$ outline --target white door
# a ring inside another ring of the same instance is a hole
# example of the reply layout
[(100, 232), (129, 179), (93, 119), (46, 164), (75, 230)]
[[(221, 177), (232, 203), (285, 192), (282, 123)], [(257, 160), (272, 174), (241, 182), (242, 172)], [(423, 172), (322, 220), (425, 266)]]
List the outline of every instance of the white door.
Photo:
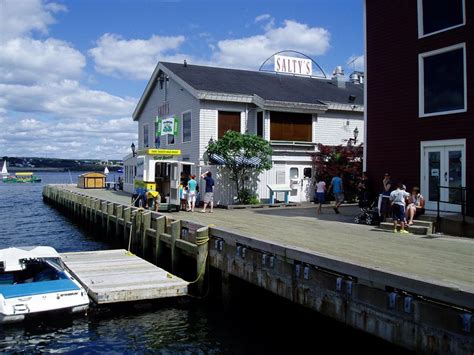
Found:
[(311, 182), (312, 174), (312, 167), (306, 166), (288, 165), (288, 170), (290, 186), (292, 189), (290, 195), (289, 200), (293, 202), (305, 202), (311, 200), (312, 192), (312, 186)]
[(170, 187), (170, 191), (169, 202), (170, 204), (179, 205), (180, 203), (179, 195), (180, 173), (181, 173), (180, 169), (181, 165), (177, 162), (176, 162), (169, 163)]
[(465, 144), (457, 144), (450, 145), (448, 141), (441, 145), (433, 145), (437, 142), (422, 142), (422, 175), (421, 179), (422, 183), (422, 193), (425, 198), (427, 209), (436, 210), (438, 201), (438, 186), (440, 186), (440, 208), (442, 211), (461, 212), (461, 190), (458, 189), (465, 186)]

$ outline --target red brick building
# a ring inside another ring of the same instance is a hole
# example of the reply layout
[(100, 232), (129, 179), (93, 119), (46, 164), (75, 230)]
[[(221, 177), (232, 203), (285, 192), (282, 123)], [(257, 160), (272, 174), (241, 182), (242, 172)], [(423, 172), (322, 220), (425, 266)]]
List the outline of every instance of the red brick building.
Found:
[[(384, 171), (391, 172), (393, 179), (405, 183), (409, 188), (420, 185), (429, 209), (436, 209), (438, 184), (452, 189), (441, 188), (441, 200), (451, 202), (440, 204), (444, 211), (461, 211), (459, 187), (474, 188), (474, 0), (365, 0), (366, 66), (366, 168), (376, 188), (381, 191)], [(466, 194), (468, 214), (474, 215), (474, 190), (468, 190)]]

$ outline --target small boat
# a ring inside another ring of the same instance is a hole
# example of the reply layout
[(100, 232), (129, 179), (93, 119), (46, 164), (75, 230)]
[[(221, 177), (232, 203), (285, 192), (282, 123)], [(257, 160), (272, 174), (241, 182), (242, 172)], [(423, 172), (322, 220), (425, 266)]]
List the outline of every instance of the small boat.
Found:
[(8, 183), (37, 183), (41, 182), (41, 178), (40, 178), (36, 176), (31, 172), (18, 172), (13, 176), (9, 176), (3, 179), (3, 182)]
[(118, 170), (117, 168), (117, 173), (123, 174), (124, 172), (123, 168), (119, 168)]
[(24, 247), (0, 249), (0, 324), (18, 322), (37, 314), (64, 312), (69, 314), (85, 312), (89, 306), (89, 299), (86, 291), (77, 280), (73, 278), (65, 268), (59, 255), (54, 248), (42, 246), (35, 247)]
[(107, 166), (106, 166), (104, 170), (104, 174), (107, 175), (109, 174), (109, 170)]
[(2, 175), (2, 179), (6, 179), (9, 175), (7, 168), (7, 163), (5, 159), (3, 165), (3, 166), (0, 174)]

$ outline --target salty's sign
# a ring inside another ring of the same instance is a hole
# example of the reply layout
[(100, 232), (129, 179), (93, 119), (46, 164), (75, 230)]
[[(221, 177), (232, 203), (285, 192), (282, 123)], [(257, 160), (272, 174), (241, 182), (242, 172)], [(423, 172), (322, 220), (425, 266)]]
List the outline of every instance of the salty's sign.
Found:
[(312, 76), (312, 61), (309, 59), (276, 55), (274, 57), (274, 68), (275, 72), (279, 72), (283, 73), (301, 75), (305, 75)]

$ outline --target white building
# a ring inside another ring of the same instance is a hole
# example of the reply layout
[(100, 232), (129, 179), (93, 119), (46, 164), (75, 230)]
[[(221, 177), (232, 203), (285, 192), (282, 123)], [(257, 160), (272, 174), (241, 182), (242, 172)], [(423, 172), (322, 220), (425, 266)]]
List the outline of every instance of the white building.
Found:
[[(183, 152), (179, 159), (195, 163), (192, 173), (199, 174), (203, 169), (207, 169), (206, 147), (211, 139), (219, 139), (228, 129), (259, 135), (270, 141), (273, 151), (273, 168), (260, 176), (255, 190), (261, 200), (269, 199), (267, 184), (286, 184), (292, 187), (289, 201), (306, 201), (312, 198), (311, 179), (313, 175), (310, 153), (317, 149), (317, 144), (338, 145), (353, 137), (353, 131), (357, 127), (360, 137), (364, 137), (363, 108), (363, 89), (361, 85), (336, 78), (330, 80), (299, 76), (172, 63), (159, 62), (133, 114), (133, 119), (138, 122), (139, 141), (137, 149), (152, 148), (179, 149)], [(177, 136), (166, 136), (156, 137), (157, 117), (164, 118), (172, 116), (179, 119), (179, 132)], [(217, 174), (215, 200), (222, 204), (231, 204), (235, 198), (233, 190), (226, 178)], [(133, 192), (134, 159), (131, 155), (125, 158), (125, 179), (124, 190)], [(211, 167), (216, 173), (217, 167)]]

